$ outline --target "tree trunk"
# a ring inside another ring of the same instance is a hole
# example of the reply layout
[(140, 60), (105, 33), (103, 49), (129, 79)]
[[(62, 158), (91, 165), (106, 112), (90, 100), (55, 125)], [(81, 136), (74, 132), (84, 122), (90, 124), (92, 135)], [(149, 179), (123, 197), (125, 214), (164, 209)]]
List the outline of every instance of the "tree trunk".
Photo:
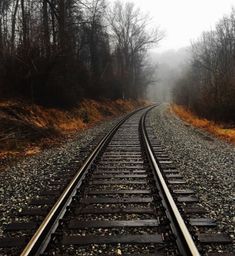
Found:
[(0, 15), (0, 56), (2, 56), (3, 50), (3, 45), (2, 38), (3, 40), (2, 31), (2, 19)]
[[(52, 26), (52, 31), (53, 45), (55, 46), (57, 42), (56, 37), (55, 22), (55, 13), (51, 6), (50, 7), (51, 18)], [(52, 6), (54, 6), (54, 0), (51, 1)]]
[(11, 54), (12, 54), (15, 48), (15, 31), (16, 21), (16, 17), (18, 9), (19, 4), (19, 0), (16, 0), (16, 2), (13, 15), (12, 16), (12, 24), (11, 39)]
[(58, 21), (59, 29), (58, 27), (59, 33), (58, 32), (59, 38), (59, 47), (63, 55), (65, 51), (65, 44), (66, 46), (65, 37), (65, 6), (64, 0), (59, 0), (58, 13), (59, 13), (58, 17)]
[(27, 46), (27, 25), (26, 21), (25, 8), (25, 4), (24, 0), (21, 0), (21, 4), (22, 20), (22, 25), (23, 41), (23, 45), (26, 50), (28, 48), (26, 48)]
[(44, 44), (46, 56), (50, 56), (50, 36), (49, 32), (48, 17), (48, 10), (47, 1), (45, 0), (43, 0), (43, 23), (44, 39)]

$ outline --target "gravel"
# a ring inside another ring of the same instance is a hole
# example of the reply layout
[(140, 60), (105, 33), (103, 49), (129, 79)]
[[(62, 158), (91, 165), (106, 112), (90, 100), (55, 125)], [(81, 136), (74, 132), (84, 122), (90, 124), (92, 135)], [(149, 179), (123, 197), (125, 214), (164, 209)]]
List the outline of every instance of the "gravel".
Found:
[(21, 209), (25, 207), (30, 200), (35, 198), (39, 193), (46, 189), (48, 184), (58, 172), (68, 172), (72, 166), (78, 167), (84, 158), (84, 153), (81, 152), (81, 149), (88, 149), (88, 151), (96, 145), (100, 137), (108, 131), (119, 119), (117, 118), (113, 120), (105, 122), (85, 131), (78, 133), (73, 139), (69, 139), (59, 147), (46, 150), (36, 155), (28, 157), (12, 164), (12, 166), (8, 166), (5, 170), (0, 172), (0, 178), (1, 182), (0, 189), (0, 236), (2, 236), (4, 224), (7, 224), (13, 221), (17, 221), (16, 213), (21, 211)]
[[(176, 164), (177, 168), (200, 198), (200, 203), (210, 212), (210, 216), (218, 221), (218, 228), (223, 232), (229, 233), (234, 237), (234, 228), (235, 220), (233, 204), (235, 199), (234, 182), (234, 173), (235, 169), (234, 164), (235, 147), (206, 133), (187, 124), (168, 111), (168, 104), (163, 104), (152, 111), (148, 119), (156, 134), (159, 141), (166, 149), (170, 157)], [(3, 233), (3, 225), (11, 222), (15, 220), (16, 213), (26, 206), (29, 201), (37, 196), (47, 185), (49, 180), (52, 180), (58, 172), (62, 172), (66, 173), (74, 164), (80, 165), (84, 157), (80, 149), (86, 148), (91, 149), (100, 136), (106, 132), (116, 123), (118, 119), (111, 121), (105, 122), (93, 128), (80, 133), (72, 139), (69, 140), (59, 147), (46, 150), (34, 156), (28, 157), (13, 164), (0, 173), (1, 184), (0, 189), (0, 237)]]
[(178, 169), (190, 186), (199, 196), (201, 204), (208, 210), (210, 217), (218, 220), (218, 229), (222, 232), (228, 233), (234, 238), (235, 223), (234, 210), (234, 205), (235, 193), (234, 188), (235, 166), (235, 147), (232, 145), (213, 136), (186, 123), (170, 112), (168, 104), (162, 104), (150, 112), (148, 120), (155, 131), (157, 138), (169, 154), (170, 158), (175, 162)]

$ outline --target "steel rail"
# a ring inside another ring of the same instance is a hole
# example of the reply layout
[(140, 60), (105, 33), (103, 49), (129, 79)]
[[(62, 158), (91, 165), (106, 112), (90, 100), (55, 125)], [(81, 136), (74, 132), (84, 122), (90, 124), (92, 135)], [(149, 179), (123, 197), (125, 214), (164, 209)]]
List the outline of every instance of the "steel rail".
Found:
[(164, 207), (166, 208), (166, 212), (167, 216), (170, 220), (171, 224), (170, 224), (173, 232), (176, 238), (176, 242), (181, 255), (186, 256), (201, 256), (189, 232), (174, 200), (164, 178), (162, 174), (156, 159), (147, 133), (146, 124), (146, 119), (147, 113), (156, 106), (150, 108), (145, 112), (141, 118), (140, 125), (140, 130), (143, 140), (148, 159), (151, 165), (160, 194), (163, 200)]
[(111, 139), (121, 125), (130, 117), (136, 113), (145, 108), (141, 108), (134, 111), (127, 115), (112, 128), (109, 133), (104, 136), (88, 158), (87, 158), (85, 162), (68, 185), (56, 202), (37, 230), (20, 255), (21, 256), (38, 256), (44, 252), (50, 240), (52, 235), (55, 231), (59, 224), (59, 220), (63, 217), (67, 210), (67, 207), (70, 205), (73, 198), (80, 186), (89, 168), (92, 164), (94, 160), (103, 148)]

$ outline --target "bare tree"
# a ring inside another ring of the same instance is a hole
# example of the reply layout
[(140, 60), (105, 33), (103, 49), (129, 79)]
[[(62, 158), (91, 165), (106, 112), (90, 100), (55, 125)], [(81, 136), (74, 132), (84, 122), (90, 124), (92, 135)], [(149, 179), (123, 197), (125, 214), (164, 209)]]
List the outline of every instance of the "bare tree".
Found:
[(105, 97), (116, 98), (122, 95), (126, 98), (137, 98), (143, 96), (147, 84), (151, 81), (149, 77), (151, 68), (146, 63), (146, 53), (150, 47), (157, 44), (162, 37), (159, 29), (149, 30), (149, 18), (143, 14), (132, 3), (122, 4), (118, 1), (110, 11), (106, 8), (109, 0), (0, 0), (0, 75), (1, 85), (0, 98), (5, 92), (10, 97), (20, 97), (44, 104), (74, 105), (83, 97)]
[[(139, 88), (134, 88), (137, 83), (137, 75), (141, 70), (141, 66), (144, 59), (143, 55), (144, 56), (149, 48), (156, 45), (163, 37), (163, 33), (158, 29), (150, 30), (148, 24), (150, 23), (150, 19), (147, 15), (143, 15), (138, 8), (135, 8), (134, 4), (128, 2), (124, 4), (119, 1), (116, 1), (112, 9), (108, 18), (111, 28), (111, 32), (114, 45), (117, 64), (117, 68), (118, 76), (121, 77), (123, 86), (123, 97), (126, 98), (132, 97), (133, 90), (137, 91)], [(124, 88), (124, 84), (126, 85)]]
[(201, 115), (216, 120), (233, 120), (234, 118), (233, 113), (235, 109), (234, 99), (235, 95), (235, 16), (235, 12), (233, 9), (231, 15), (223, 18), (218, 23), (215, 30), (203, 33), (202, 38), (192, 45), (192, 51), (193, 55), (192, 62), (188, 73), (177, 84), (175, 91), (175, 100)]

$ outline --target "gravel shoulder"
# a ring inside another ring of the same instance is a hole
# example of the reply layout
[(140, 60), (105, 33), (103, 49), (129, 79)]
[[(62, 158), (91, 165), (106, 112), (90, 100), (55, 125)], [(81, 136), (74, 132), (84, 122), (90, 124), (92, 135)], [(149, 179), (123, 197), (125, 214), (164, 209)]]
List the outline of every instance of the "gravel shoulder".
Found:
[(235, 197), (234, 181), (235, 175), (235, 148), (234, 146), (188, 124), (183, 121), (173, 114), (168, 109), (169, 105), (163, 104), (151, 111), (149, 119), (159, 141), (166, 149), (170, 157), (175, 163), (178, 169), (183, 175), (185, 179), (193, 190), (199, 195), (201, 204), (210, 212), (210, 216), (218, 221), (218, 228), (222, 231), (229, 232), (234, 239), (235, 219), (234, 211), (235, 207), (234, 203)]
[(52, 148), (44, 151), (36, 155), (22, 159), (8, 167), (3, 171), (0, 172), (0, 219), (0, 237), (3, 233), (3, 226), (13, 221), (16, 212), (18, 212), (27, 205), (30, 200), (35, 197), (46, 188), (49, 180), (53, 179), (59, 171), (64, 171), (65, 174), (70, 168), (78, 168), (84, 159), (84, 149), (88, 151), (96, 145), (101, 137), (120, 119), (118, 118), (109, 121), (103, 122), (93, 128), (80, 132), (72, 139), (70, 139), (57, 148)]

